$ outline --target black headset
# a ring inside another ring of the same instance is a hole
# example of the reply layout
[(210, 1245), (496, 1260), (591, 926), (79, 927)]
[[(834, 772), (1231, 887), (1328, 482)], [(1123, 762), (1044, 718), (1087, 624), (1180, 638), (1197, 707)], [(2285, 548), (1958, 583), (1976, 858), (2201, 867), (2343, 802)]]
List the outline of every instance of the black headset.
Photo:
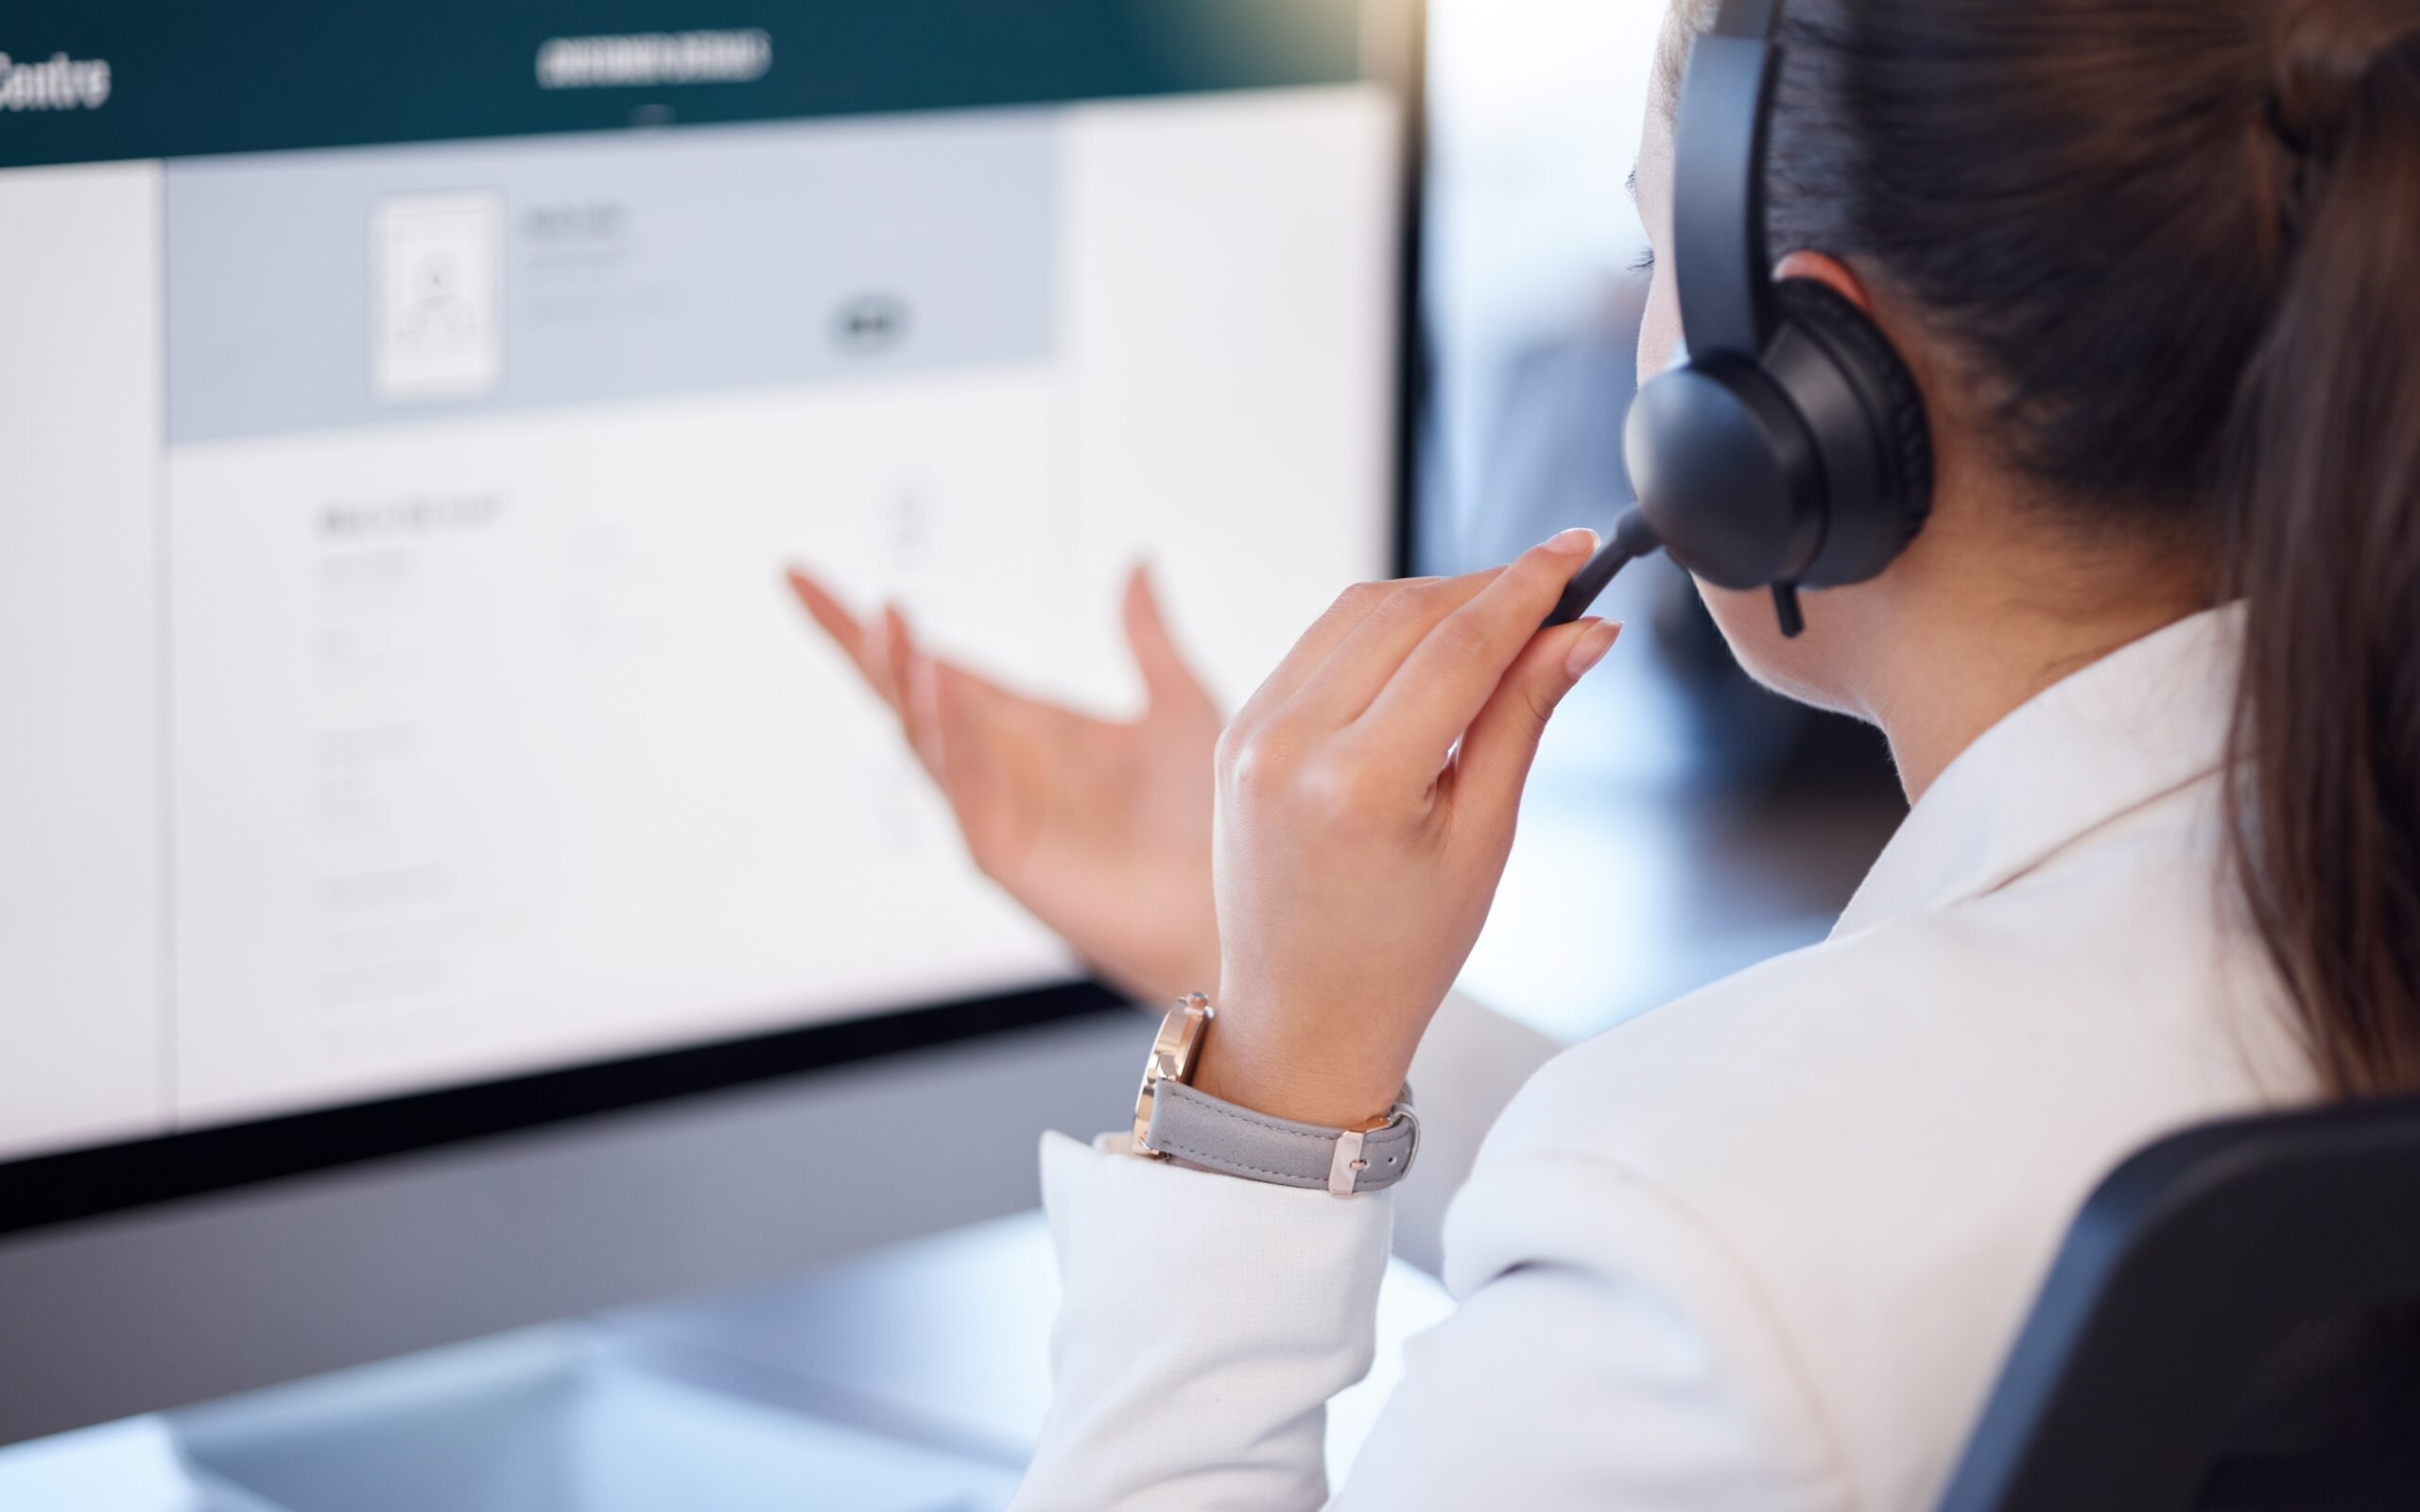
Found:
[(1903, 360), (1864, 312), (1827, 286), (1808, 280), (1772, 281), (1765, 221), (1768, 137), (1782, 52), (1775, 41), (1781, 0), (1723, 0), (1713, 29), (1691, 46), (1676, 121), (1674, 255), (1688, 360), (1644, 384), (1625, 423), (1624, 452), (1638, 505), (1617, 521), (1613, 539), (1574, 580), (1547, 625), (1577, 619), (1623, 564), (1660, 546), (1693, 575), (1727, 589), (1771, 588), (1785, 634), (1803, 631), (1797, 590), (1854, 584), (1878, 576), (1921, 530), (1931, 505), (1934, 466), (1922, 396)]

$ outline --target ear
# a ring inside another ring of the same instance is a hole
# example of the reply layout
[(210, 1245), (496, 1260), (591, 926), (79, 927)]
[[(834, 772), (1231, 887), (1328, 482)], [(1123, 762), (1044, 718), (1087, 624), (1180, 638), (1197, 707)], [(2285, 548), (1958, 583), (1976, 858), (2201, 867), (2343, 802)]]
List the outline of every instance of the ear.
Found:
[(1860, 280), (1845, 264), (1830, 256), (1810, 250), (1802, 249), (1790, 252), (1777, 263), (1773, 271), (1773, 280), (1806, 279), (1825, 284), (1846, 299), (1870, 318), (1874, 315), (1872, 301)]
[(1820, 283), (1841, 296), (1873, 321), (1907, 365), (1925, 399), (1932, 422), (1937, 481), (1945, 430), (1950, 424), (1948, 407), (1956, 404), (1955, 388), (1945, 389), (1937, 380), (1944, 372), (1921, 327), (1906, 319), (1907, 311), (1890, 301), (1888, 289), (1880, 306), (1857, 272), (1840, 259), (1806, 249), (1789, 252), (1773, 266), (1774, 280), (1803, 279)]

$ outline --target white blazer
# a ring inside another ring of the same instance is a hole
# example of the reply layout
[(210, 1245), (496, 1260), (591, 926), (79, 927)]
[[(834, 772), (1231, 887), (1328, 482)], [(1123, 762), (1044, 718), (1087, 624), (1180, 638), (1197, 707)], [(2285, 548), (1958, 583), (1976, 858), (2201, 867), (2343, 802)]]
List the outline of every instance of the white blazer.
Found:
[[(2317, 1092), (2282, 1012), (2274, 976), (2228, 893), (2217, 797), (2241, 614), (2221, 610), (2169, 627), (2067, 679), (2007, 717), (1958, 759), (1914, 808), (1825, 943), (1769, 962), (1556, 1057), (1511, 1101), (1449, 1213), (1444, 1274), (1459, 1309), (1409, 1347), (1406, 1375), (1332, 1504), (1373, 1512), (1476, 1508), (1924, 1511), (1937, 1497), (2072, 1215), (2100, 1176), (2164, 1130)], [(1323, 1403), (1367, 1370), (1392, 1214), (1388, 1197), (1337, 1198), (1174, 1167), (1049, 1136), (1043, 1178), (1066, 1295), (1054, 1340), (1056, 1395), (1018, 1512), (1316, 1508), (1328, 1502)], [(1413, 1074), (1425, 1104), (1451, 1098), (1453, 1068), (1426, 1056)]]

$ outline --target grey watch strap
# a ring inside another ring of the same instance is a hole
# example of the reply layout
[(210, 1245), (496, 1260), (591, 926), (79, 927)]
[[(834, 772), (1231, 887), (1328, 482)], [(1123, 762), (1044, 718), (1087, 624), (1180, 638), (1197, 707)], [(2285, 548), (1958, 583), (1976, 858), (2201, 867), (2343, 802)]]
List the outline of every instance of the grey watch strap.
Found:
[(1386, 1125), (1363, 1134), (1293, 1122), (1239, 1108), (1170, 1078), (1158, 1084), (1146, 1143), (1150, 1153), (1183, 1160), (1229, 1175), (1292, 1187), (1327, 1190), (1340, 1196), (1390, 1188), (1409, 1172), (1418, 1146), (1418, 1125), (1407, 1092)]

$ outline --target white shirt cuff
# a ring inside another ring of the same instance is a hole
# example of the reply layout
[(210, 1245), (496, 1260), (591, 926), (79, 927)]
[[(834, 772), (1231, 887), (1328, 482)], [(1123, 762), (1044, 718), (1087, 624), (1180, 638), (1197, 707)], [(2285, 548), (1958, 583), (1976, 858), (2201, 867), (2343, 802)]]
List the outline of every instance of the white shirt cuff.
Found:
[(1368, 1372), (1374, 1349), (1375, 1305), (1388, 1257), (1392, 1204), (1386, 1193), (1346, 1198), (1186, 1169), (1125, 1154), (1123, 1135), (1105, 1136), (1092, 1146), (1051, 1134), (1042, 1142), (1043, 1182), (1064, 1292), (1053, 1342), (1054, 1400), (1033, 1465), (1014, 1504), (1019, 1511), (1219, 1505), (1315, 1509), (1327, 1498), (1323, 1452), (1325, 1401)]

